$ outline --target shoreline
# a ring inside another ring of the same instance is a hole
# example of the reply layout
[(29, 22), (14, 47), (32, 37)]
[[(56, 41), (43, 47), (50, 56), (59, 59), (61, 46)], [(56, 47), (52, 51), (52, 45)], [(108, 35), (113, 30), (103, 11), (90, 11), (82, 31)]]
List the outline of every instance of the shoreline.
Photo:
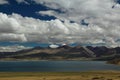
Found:
[(50, 59), (51, 60), (26, 60), (22, 59), (24, 60), (20, 59), (16, 60), (18, 59), (14, 60), (0, 60), (0, 62), (5, 61), (17, 61), (15, 62), (20, 61), (104, 61), (107, 62), (107, 60), (77, 60), (73, 59), (73, 60), (72, 59), (68, 60), (57, 60), (59, 59), (54, 60)]

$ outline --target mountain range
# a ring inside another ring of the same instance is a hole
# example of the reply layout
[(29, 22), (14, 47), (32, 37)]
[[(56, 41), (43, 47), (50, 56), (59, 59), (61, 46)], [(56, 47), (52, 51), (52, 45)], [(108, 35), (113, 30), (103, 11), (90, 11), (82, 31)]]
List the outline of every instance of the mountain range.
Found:
[(81, 46), (76, 46), (72, 47), (67, 45), (63, 45), (55, 48), (47, 47), (43, 47), (37, 46), (33, 48), (27, 49), (22, 50), (14, 52), (0, 52), (0, 59), (3, 60), (111, 60), (116, 58), (120, 58), (120, 47), (110, 48), (103, 46), (96, 47), (88, 46), (85, 47)]

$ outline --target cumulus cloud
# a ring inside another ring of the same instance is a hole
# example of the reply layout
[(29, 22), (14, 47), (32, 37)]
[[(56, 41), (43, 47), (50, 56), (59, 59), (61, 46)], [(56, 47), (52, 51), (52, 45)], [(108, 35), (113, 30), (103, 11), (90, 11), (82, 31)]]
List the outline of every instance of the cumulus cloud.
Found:
[[(119, 19), (120, 14), (120, 10), (119, 4), (117, 4), (113, 1), (115, 0), (80, 0), (58, 0), (60, 1), (54, 0), (32, 0), (34, 1), (38, 4), (41, 4), (50, 8), (50, 10), (44, 11), (40, 11), (36, 13), (39, 13), (41, 15), (45, 15), (54, 16), (58, 19), (48, 21), (44, 21), (37, 19), (29, 17), (24, 17), (18, 14), (13, 13), (12, 15), (8, 15), (6, 14), (0, 13), (0, 41), (21, 41), (26, 42), (26, 41), (30, 42), (34, 42), (53, 43), (72, 43), (76, 42), (82, 44), (104, 44), (108, 46), (119, 46), (120, 44), (120, 42), (118, 41), (120, 38), (120, 17)], [(114, 7), (114, 8), (112, 7), (113, 5)], [(88, 25), (83, 25), (86, 24)]]
[(6, 0), (0, 0), (0, 5), (6, 4), (10, 3)]
[[(65, 19), (69, 20), (76, 21), (74, 22), (81, 23), (79, 22), (83, 19), (85, 19), (91, 24), (96, 24), (97, 26), (98, 22), (99, 21), (102, 19), (104, 19), (104, 20), (103, 22), (106, 23), (104, 22), (105, 20), (105, 19), (115, 20), (117, 21), (116, 17), (118, 16), (120, 11), (119, 12), (119, 8), (112, 9), (112, 7), (115, 3), (114, 0), (100, 0), (102, 1), (98, 0), (58, 0), (60, 1), (52, 0), (35, 0), (35, 2), (46, 6), (52, 9), (56, 9), (62, 12), (63, 13), (60, 13), (54, 10), (48, 11), (40, 11), (39, 13), (43, 15), (48, 15), (46, 14), (54, 16), (62, 20), (67, 20)], [(115, 16), (110, 16), (113, 15)], [(93, 21), (88, 21), (91, 20)], [(102, 23), (101, 25), (103, 25)]]
[(21, 41), (19, 42), (24, 41), (26, 41), (26, 36), (25, 38), (24, 34), (20, 34), (8, 33), (10, 34), (6, 33), (8, 34), (5, 33), (4, 34), (0, 34), (0, 41)]
[[(57, 41), (57, 37), (60, 38), (58, 37), (64, 38), (65, 35), (69, 34), (69, 31), (67, 27), (59, 20), (58, 19), (49, 21), (41, 21), (41, 20), (28, 17), (22, 17), (21, 15), (13, 13), (12, 15), (8, 15), (6, 14), (0, 13), (0, 18), (1, 16), (0, 21), (0, 41), (26, 41), (37, 42), (35, 41), (40, 42), (44, 42)], [(59, 39), (58, 41), (60, 41)]]
[(18, 27), (20, 26), (18, 22), (17, 23), (16, 19), (12, 18), (5, 14), (1, 13), (0, 14), (0, 33), (10, 33), (15, 32)]
[(41, 20), (28, 17), (22, 17), (21, 15), (13, 13), (12, 15), (8, 15), (6, 14), (0, 13), (0, 41), (11, 41), (28, 42), (35, 42), (52, 43), (73, 43), (75, 42), (85, 44), (89, 43), (93, 44), (104, 43), (107, 45), (111, 46), (112, 45), (116, 45), (118, 46), (117, 42), (115, 42), (120, 36), (120, 30), (119, 26), (117, 26), (111, 27), (113, 26), (108, 27), (104, 27), (97, 25), (93, 25), (91, 24), (90, 26), (86, 27), (77, 23), (70, 23), (69, 19), (64, 22), (58, 19), (49, 21), (43, 21)]
[[(77, 25), (81, 26), (85, 26), (90, 28), (85, 28), (86, 33), (81, 33), (86, 37), (82, 37), (85, 38), (89, 39), (84, 41), (88, 42), (92, 42), (95, 43), (104, 42), (110, 44), (117, 44), (116, 41), (120, 37), (119, 32), (120, 20), (119, 15), (120, 17), (120, 7), (119, 0), (58, 0), (60, 1), (52, 0), (33, 0), (38, 4), (40, 4), (45, 5), (45, 6), (50, 8), (52, 10), (42, 11), (37, 12), (41, 15), (45, 15), (54, 16), (63, 21), (74, 21)], [(80, 27), (79, 30), (80, 31), (81, 31)], [(84, 24), (83, 23), (84, 20)], [(103, 41), (102, 39), (103, 37)], [(105, 41), (104, 39), (105, 37)], [(88, 25), (85, 25), (86, 24)], [(80, 35), (80, 32), (79, 33)], [(93, 37), (94, 36), (96, 37)]]
[(0, 52), (14, 52), (19, 51), (25, 49), (23, 50), (27, 49), (30, 49), (32, 47), (27, 47), (19, 45), (15, 45), (11, 46), (0, 46)]

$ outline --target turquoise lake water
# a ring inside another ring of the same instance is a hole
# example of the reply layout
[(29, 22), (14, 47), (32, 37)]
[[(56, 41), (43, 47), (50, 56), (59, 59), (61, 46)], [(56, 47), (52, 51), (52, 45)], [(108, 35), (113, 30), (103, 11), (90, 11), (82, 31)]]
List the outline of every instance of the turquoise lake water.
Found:
[(94, 71), (98, 70), (96, 71), (103, 70), (115, 70), (119, 71), (118, 70), (120, 71), (120, 66), (115, 65), (111, 64), (106, 64), (106, 62), (104, 61), (0, 61), (0, 72), (72, 72), (87, 71), (93, 71), (94, 69)]

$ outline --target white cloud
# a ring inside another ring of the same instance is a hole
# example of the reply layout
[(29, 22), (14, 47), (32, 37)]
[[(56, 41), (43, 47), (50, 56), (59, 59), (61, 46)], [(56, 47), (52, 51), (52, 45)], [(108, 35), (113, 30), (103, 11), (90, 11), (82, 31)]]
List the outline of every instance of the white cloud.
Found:
[(20, 26), (18, 22), (16, 21), (17, 20), (11, 17), (8, 17), (8, 15), (1, 13), (0, 14), (0, 33), (10, 33), (15, 32), (18, 27)]
[[(89, 23), (94, 24), (99, 24), (95, 21), (97, 20), (98, 21), (102, 19), (109, 19), (111, 17), (112, 20), (116, 20), (116, 18), (120, 12), (119, 9), (112, 9), (112, 7), (115, 3), (114, 4), (113, 0), (58, 0), (60, 1), (52, 0), (35, 0), (36, 2), (37, 3), (42, 4), (50, 8), (54, 9), (58, 9), (62, 11), (63, 11), (63, 13), (59, 13), (53, 10), (54, 11), (40, 11), (39, 13), (43, 15), (48, 15), (46, 14), (50, 15), (55, 16), (60, 19), (64, 20), (68, 19), (67, 20), (77, 21), (75, 22), (80, 23), (81, 20), (84, 19), (88, 19), (95, 20), (91, 22), (90, 20)], [(114, 14), (114, 16), (110, 16), (112, 15)]]
[[(57, 19), (49, 21), (44, 21), (37, 19), (29, 17), (24, 17), (18, 14), (13, 13), (12, 15), (8, 15), (1, 13), (0, 14), (0, 41), (5, 41), (3, 40), (10, 41), (28, 41), (35, 42), (54, 43), (71, 43), (76, 42), (84, 44), (89, 44), (87, 43), (96, 44), (104, 43), (109, 46), (119, 46), (120, 44), (120, 42), (116, 42), (117, 39), (120, 39), (120, 17), (119, 19), (120, 13), (119, 7), (118, 3), (117, 5), (113, 10), (112, 6), (116, 3), (113, 2), (113, 0), (79, 0), (58, 0), (60, 1), (52, 0), (33, 0), (37, 3), (44, 5), (53, 9), (58, 9), (62, 11), (62, 13), (58, 13), (58, 12), (54, 10), (42, 11), (38, 12), (39, 14), (46, 15), (50, 15), (57, 17)], [(90, 24), (87, 26), (83, 25), (80, 23), (83, 19), (84, 21), (85, 22)], [(71, 23), (70, 21), (74, 21), (76, 23)]]
[(19, 51), (25, 49), (30, 49), (32, 47), (27, 47), (19, 45), (15, 45), (11, 46), (0, 46), (0, 52), (14, 52)]
[(0, 34), (0, 41), (18, 41), (23, 42), (21, 41), (26, 41), (26, 36), (25, 38), (24, 34), (19, 34), (11, 33), (7, 34), (9, 33), (3, 33), (5, 34)]
[[(101, 42), (102, 38), (106, 40), (102, 41), (106, 43), (109, 45), (116, 44), (116, 40), (120, 38), (120, 32), (119, 34), (120, 27), (119, 29), (120, 23), (120, 17), (119, 19), (120, 13), (120, 5), (114, 2), (114, 0), (58, 0), (34, 0), (37, 4), (41, 4), (46, 6), (50, 8), (51, 8), (51, 10), (45, 11), (39, 11), (38, 13), (41, 15), (45, 15), (54, 16), (61, 20), (66, 21), (73, 21), (79, 26), (77, 31), (73, 32), (76, 33), (78, 31), (79, 31), (78, 34), (85, 35), (83, 36), (82, 37), (83, 38), (87, 39), (86, 42), (93, 42), (93, 43), (97, 42)], [(81, 22), (83, 19), (85, 23), (89, 23), (88, 27), (87, 27), (84, 29), (85, 31), (81, 30), (81, 23)], [(52, 9), (56, 9), (60, 11), (62, 12), (60, 13)], [(81, 34), (80, 30), (81, 31), (83, 31), (83, 33)], [(116, 6), (113, 8), (111, 7)], [(74, 37), (73, 35), (72, 39)], [(79, 38), (80, 37), (82, 36), (77, 37)], [(77, 39), (80, 40), (82, 39)], [(81, 40), (80, 42), (82, 42)], [(85, 32), (86, 31), (86, 34)]]
[(0, 5), (6, 4), (10, 3), (6, 0), (0, 0)]
[(41, 21), (41, 20), (28, 17), (22, 17), (21, 15), (17, 14), (8, 15), (1, 13), (0, 14), (0, 34), (1, 32), (0, 37), (0, 41), (4, 40), (7, 41), (30, 41), (45, 42), (50, 42), (48, 41), (52, 39), (56, 40), (58, 38), (54, 39), (54, 38), (60, 36), (62, 37), (60, 38), (64, 38), (64, 34), (65, 35), (69, 34), (69, 31), (67, 27), (59, 20), (58, 19), (49, 21)]

